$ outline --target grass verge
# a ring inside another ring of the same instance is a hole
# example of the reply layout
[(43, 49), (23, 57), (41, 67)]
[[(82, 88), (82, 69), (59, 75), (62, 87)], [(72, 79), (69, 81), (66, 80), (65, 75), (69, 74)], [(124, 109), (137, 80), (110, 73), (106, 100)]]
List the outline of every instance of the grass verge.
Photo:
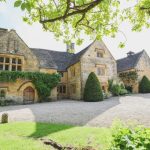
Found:
[(14, 123), (2, 124), (0, 126), (0, 150), (36, 150), (38, 149), (43, 150), (47, 150), (51, 149), (49, 147), (44, 145), (40, 140), (40, 138), (42, 138), (51, 139), (63, 145), (70, 145), (79, 147), (86, 146), (92, 146), (97, 149), (103, 149), (103, 150), (107, 149), (110, 145), (112, 138), (111, 134), (111, 130), (108, 128), (101, 128), (85, 127), (81, 127), (68, 125), (56, 124), (43, 123), (23, 122), (16, 122), (18, 123)]

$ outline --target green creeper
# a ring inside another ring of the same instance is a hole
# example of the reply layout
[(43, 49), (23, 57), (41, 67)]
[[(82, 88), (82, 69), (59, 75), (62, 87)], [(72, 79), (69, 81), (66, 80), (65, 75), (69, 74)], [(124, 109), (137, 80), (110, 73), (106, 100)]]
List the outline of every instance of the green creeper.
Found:
[(17, 79), (30, 80), (31, 80), (35, 87), (38, 93), (40, 100), (44, 99), (49, 97), (52, 89), (57, 86), (60, 81), (60, 75), (58, 74), (52, 74), (37, 72), (27, 72), (11, 71), (0, 71), (0, 83), (5, 82), (16, 82)]

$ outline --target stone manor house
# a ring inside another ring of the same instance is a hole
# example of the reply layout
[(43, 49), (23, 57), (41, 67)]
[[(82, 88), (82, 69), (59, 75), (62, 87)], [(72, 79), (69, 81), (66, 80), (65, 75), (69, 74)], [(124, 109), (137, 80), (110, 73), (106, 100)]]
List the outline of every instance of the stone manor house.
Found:
[[(117, 65), (119, 66), (118, 72), (124, 71), (127, 69), (133, 69), (133, 67), (129, 68), (124, 68), (122, 71), (122, 67), (117, 64), (118, 63), (122, 60), (116, 61), (106, 46), (102, 41), (95, 41), (89, 45), (89, 46), (82, 50), (78, 53), (74, 54), (75, 53), (69, 53), (69, 51), (74, 49), (74, 44), (71, 44), (71, 46), (68, 46), (66, 52), (32, 48), (29, 48), (23, 40), (18, 35), (15, 30), (10, 30), (10, 31), (6, 29), (0, 28), (0, 71), (13, 71), (36, 72), (40, 72), (52, 74), (53, 73), (60, 73), (62, 77), (58, 87), (52, 89), (50, 99), (62, 99), (66, 98), (79, 100), (82, 99), (85, 85), (88, 76), (91, 72), (95, 72), (101, 83), (103, 91), (107, 91), (108, 85), (108, 79), (117, 79)], [(26, 102), (38, 102), (38, 95), (36, 90), (34, 86), (31, 81), (19, 79), (18, 78), (17, 82), (6, 83), (2, 82), (0, 84), (0, 98), (7, 99), (11, 99), (21, 103)], [(148, 66), (150, 69), (150, 62)], [(142, 52), (146, 55), (146, 52)], [(121, 64), (125, 63), (123, 61)], [(148, 57), (144, 56), (142, 57)]]

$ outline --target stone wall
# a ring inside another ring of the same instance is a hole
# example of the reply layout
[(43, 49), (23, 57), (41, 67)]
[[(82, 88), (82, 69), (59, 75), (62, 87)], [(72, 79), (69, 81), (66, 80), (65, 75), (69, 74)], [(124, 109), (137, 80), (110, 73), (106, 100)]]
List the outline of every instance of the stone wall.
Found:
[[(117, 78), (117, 71), (116, 62), (115, 60), (103, 42), (95, 41), (89, 48), (86, 53), (82, 56), (81, 61), (81, 73), (82, 95), (83, 95), (85, 84), (88, 77), (91, 72), (94, 72), (96, 74), (102, 85), (102, 86), (106, 86), (103, 88), (107, 88), (108, 86), (108, 79)], [(101, 65), (105, 66), (106, 69), (104, 70), (106, 71), (104, 76), (99, 76), (97, 73), (97, 68), (100, 64)], [(102, 50), (104, 53), (103, 58), (101, 58), (97, 57), (97, 49), (100, 50)]]
[(66, 92), (61, 92), (61, 94), (59, 90), (58, 93), (58, 99), (65, 99), (69, 98), (68, 95), (69, 91), (68, 93), (68, 72), (67, 71), (65, 72), (60, 72), (63, 76), (62, 75), (61, 80), (58, 86), (58, 89), (61, 87), (65, 86), (66, 88)]
[(4, 35), (0, 37), (0, 54), (4, 54), (3, 53), (8, 55), (8, 54), (12, 55), (17, 56), (19, 57), (20, 55), (24, 57), (24, 62), (23, 71), (39, 71), (39, 65), (38, 61), (36, 57), (31, 51), (29, 48), (18, 35), (14, 30), (10, 30), (12, 31), (8, 31), (6, 35), (5, 33)]
[(8, 100), (12, 100), (18, 103), (23, 103), (23, 91), (28, 87), (32, 87), (35, 91), (35, 97), (34, 102), (37, 102), (38, 100), (38, 95), (36, 90), (34, 86), (31, 81), (27, 80), (23, 80), (19, 79), (15, 82), (3, 83), (1, 83), (0, 89), (4, 89), (6, 93), (6, 98), (4, 99)]
[(81, 66), (80, 62), (77, 63), (69, 67), (67, 71), (68, 71), (68, 95), (70, 99), (74, 99), (79, 100), (81, 99)]
[(133, 83), (123, 82), (126, 84), (124, 85), (132, 86), (133, 90), (131, 91), (134, 93), (139, 93), (139, 83), (143, 77), (143, 76), (147, 76), (150, 80), (150, 59), (147, 53), (144, 51), (144, 52), (137, 63), (136, 67), (133, 69), (127, 70), (123, 72), (136, 71), (138, 75), (138, 79), (137, 82)]
[(147, 53), (145, 52), (144, 52), (137, 65), (135, 69), (138, 71), (138, 80), (140, 81), (144, 75), (148, 77), (150, 80), (150, 59)]
[[(57, 70), (53, 69), (40, 69), (38, 60), (35, 55), (34, 55), (30, 49), (18, 35), (14, 30), (9, 31), (5, 30), (4, 31), (6, 32), (2, 32), (0, 29), (0, 56), (2, 56), (9, 57), (10, 59), (14, 58), (18, 58), (22, 60), (22, 71), (33, 72), (40, 71), (40, 72), (52, 74), (57, 72)], [(17, 82), (11, 83), (0, 83), (0, 90), (4, 90), (3, 89), (6, 91), (6, 99), (10, 99), (15, 101), (19, 103), (22, 103), (23, 101), (23, 93), (24, 89), (28, 86), (33, 88), (35, 91), (35, 101), (33, 102), (37, 102), (38, 100), (38, 95), (36, 90), (33, 84), (29, 81), (29, 82), (25, 80), (17, 80)], [(51, 92), (51, 97), (49, 98), (56, 100), (57, 98), (57, 88), (54, 88)], [(20, 90), (18, 90), (20, 86), (21, 87)]]

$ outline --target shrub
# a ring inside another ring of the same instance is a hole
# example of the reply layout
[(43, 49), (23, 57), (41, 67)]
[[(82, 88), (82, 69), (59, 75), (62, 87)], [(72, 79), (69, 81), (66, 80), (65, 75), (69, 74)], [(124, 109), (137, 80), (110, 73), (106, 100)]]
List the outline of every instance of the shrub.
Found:
[(132, 93), (133, 89), (132, 90), (132, 86), (125, 86), (125, 89), (130, 93)]
[(123, 83), (120, 85), (121, 89), (125, 89), (125, 87)]
[(97, 77), (93, 71), (92, 74), (91, 72), (86, 82), (85, 88), (84, 91), (84, 97), (83, 95), (84, 101), (92, 102), (101, 101), (103, 100), (103, 95), (101, 86), (99, 81)]
[(128, 94), (128, 91), (125, 89), (121, 89), (119, 95), (124, 95)]
[(105, 93), (103, 93), (104, 100), (105, 99), (107, 99), (111, 97), (112, 96), (111, 93), (107, 92)]
[(16, 104), (13, 100), (9, 100), (3, 99), (5, 100), (0, 100), (0, 106), (6, 106)]
[(114, 127), (112, 131), (113, 134), (112, 135), (113, 139), (111, 148), (109, 149), (114, 150), (149, 150), (150, 148), (150, 129), (147, 129), (143, 127), (139, 126), (131, 125), (133, 126), (128, 126), (121, 124)]
[(9, 114), (6, 113), (2, 114), (1, 123), (8, 123), (8, 115)]
[(113, 79), (109, 79), (111, 80), (108, 80), (108, 91), (110, 91), (111, 93), (113, 84)]
[(112, 87), (112, 94), (115, 96), (119, 96), (120, 95), (121, 87), (119, 84), (114, 84)]
[(145, 76), (144, 76), (141, 81), (139, 85), (139, 92), (142, 93), (150, 93), (150, 83), (149, 79)]

